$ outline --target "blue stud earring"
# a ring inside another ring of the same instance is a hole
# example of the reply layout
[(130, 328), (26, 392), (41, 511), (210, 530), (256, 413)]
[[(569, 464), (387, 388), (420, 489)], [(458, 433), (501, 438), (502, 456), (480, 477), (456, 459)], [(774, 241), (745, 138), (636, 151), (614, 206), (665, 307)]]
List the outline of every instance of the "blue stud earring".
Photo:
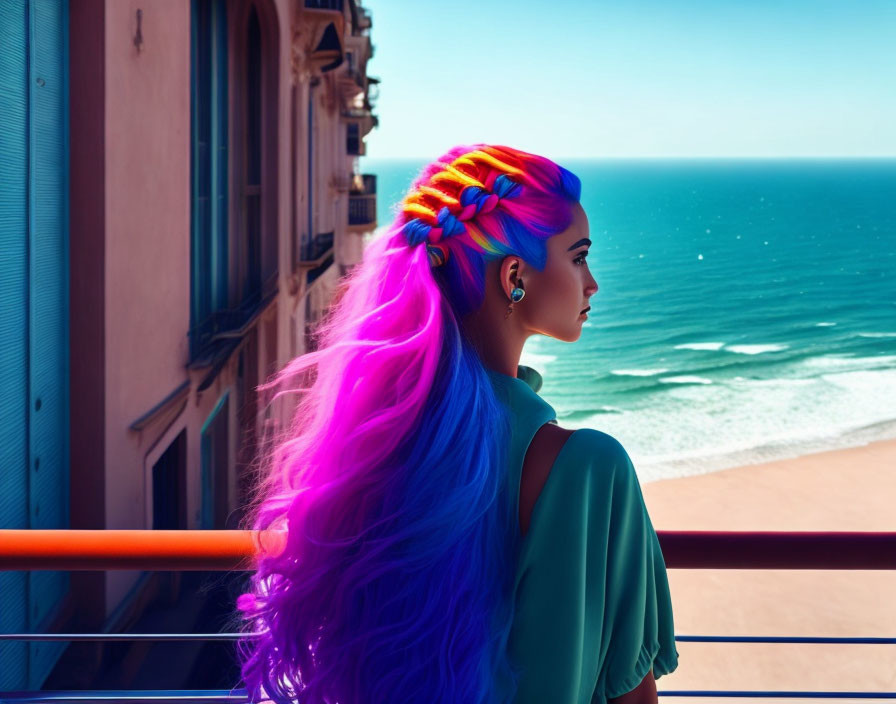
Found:
[(512, 289), (510, 296), (512, 302), (508, 306), (507, 311), (504, 317), (505, 321), (513, 312), (512, 306), (513, 304), (522, 300), (525, 294), (524, 288), (516, 287)]

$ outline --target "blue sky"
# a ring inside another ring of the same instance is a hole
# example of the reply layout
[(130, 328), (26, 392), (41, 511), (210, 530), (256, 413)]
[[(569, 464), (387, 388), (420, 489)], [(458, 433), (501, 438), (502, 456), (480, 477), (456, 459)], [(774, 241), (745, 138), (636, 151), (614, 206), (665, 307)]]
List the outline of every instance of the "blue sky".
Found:
[(749, 157), (896, 156), (896, 0), (664, 0), (595, 1), (455, 0), (448, 2), (397, 0), (362, 0), (372, 15), (371, 39), (376, 49), (367, 71), (382, 80), (374, 111), (381, 123), (367, 137), (367, 157), (433, 158), (454, 144), (478, 141), (505, 144), (557, 159), (600, 157)]

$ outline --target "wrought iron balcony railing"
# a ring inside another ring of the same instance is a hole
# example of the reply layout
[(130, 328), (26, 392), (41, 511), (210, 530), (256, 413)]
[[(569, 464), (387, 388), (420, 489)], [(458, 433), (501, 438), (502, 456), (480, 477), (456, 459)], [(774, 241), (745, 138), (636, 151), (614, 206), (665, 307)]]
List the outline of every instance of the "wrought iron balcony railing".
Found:
[(349, 197), (348, 226), (376, 226), (376, 195), (377, 189), (376, 174), (362, 174), (361, 188), (351, 188)]
[(187, 334), (190, 340), (191, 357), (190, 366), (204, 366), (215, 363), (216, 353), (222, 348), (221, 341), (243, 337), (253, 321), (267, 306), (278, 293), (278, 271), (268, 272), (266, 280), (258, 280), (246, 288), (241, 302), (236, 306), (216, 309), (189, 330)]
[[(281, 531), (193, 530), (0, 530), (0, 570), (250, 570), (257, 555), (276, 552), (282, 549), (286, 534)], [(777, 569), (896, 570), (896, 533), (845, 532), (739, 532), (657, 531), (667, 569)], [(80, 701), (137, 702), (248, 702), (245, 689), (227, 690), (157, 690), (23, 691), (0, 692), (0, 702), (71, 702)], [(251, 636), (236, 633), (32, 634), (34, 633), (0, 634), (0, 640), (56, 641), (111, 640), (234, 640)], [(660, 690), (657, 696), (861, 699), (896, 699), (896, 692), (800, 691)], [(821, 643), (895, 645), (896, 637), (786, 637), (675, 635), (676, 642), (773, 643)]]
[(343, 0), (304, 0), (304, 7), (307, 9), (331, 10), (341, 12), (343, 11)]
[(302, 243), (301, 255), (303, 262), (315, 262), (322, 257), (333, 248), (334, 238), (334, 231), (319, 233)]

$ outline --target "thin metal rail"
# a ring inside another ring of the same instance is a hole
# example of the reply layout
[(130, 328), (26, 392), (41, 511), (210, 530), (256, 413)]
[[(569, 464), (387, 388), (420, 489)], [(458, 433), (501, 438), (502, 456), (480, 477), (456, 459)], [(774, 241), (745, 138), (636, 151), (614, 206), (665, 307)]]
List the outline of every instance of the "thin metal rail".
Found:
[[(158, 702), (182, 703), (202, 702), (210, 704), (244, 704), (249, 702), (246, 690), (94, 690), (72, 691), (67, 690), (34, 692), (26, 691), (14, 691), (0, 693), (3, 697), (2, 702), (27, 702), (31, 704), (60, 704), (64, 702), (137, 702), (151, 704)], [(896, 693), (887, 693), (855, 691), (810, 691), (728, 690), (661, 690), (657, 692), (658, 697), (704, 697), (767, 698), (852, 699), (896, 699)]]
[[(128, 641), (234, 641), (258, 636), (258, 633), (246, 633), (229, 632), (225, 633), (49, 633), (18, 633), (10, 634), (0, 633), (0, 640), (32, 641)], [(831, 644), (859, 644), (896, 645), (896, 637), (820, 637), (798, 636), (719, 636), (675, 635), (674, 640), (680, 642), (774, 643)]]

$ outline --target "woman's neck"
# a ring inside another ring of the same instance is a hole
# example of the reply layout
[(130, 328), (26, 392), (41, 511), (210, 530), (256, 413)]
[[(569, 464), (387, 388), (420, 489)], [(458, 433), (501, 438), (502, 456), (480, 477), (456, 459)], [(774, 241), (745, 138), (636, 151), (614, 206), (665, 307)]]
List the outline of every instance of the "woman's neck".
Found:
[(499, 373), (516, 378), (517, 369), (526, 337), (519, 332), (516, 325), (502, 319), (498, 321), (495, 316), (481, 309), (467, 316), (463, 323), (465, 333), (471, 344), (477, 352), (484, 366)]

